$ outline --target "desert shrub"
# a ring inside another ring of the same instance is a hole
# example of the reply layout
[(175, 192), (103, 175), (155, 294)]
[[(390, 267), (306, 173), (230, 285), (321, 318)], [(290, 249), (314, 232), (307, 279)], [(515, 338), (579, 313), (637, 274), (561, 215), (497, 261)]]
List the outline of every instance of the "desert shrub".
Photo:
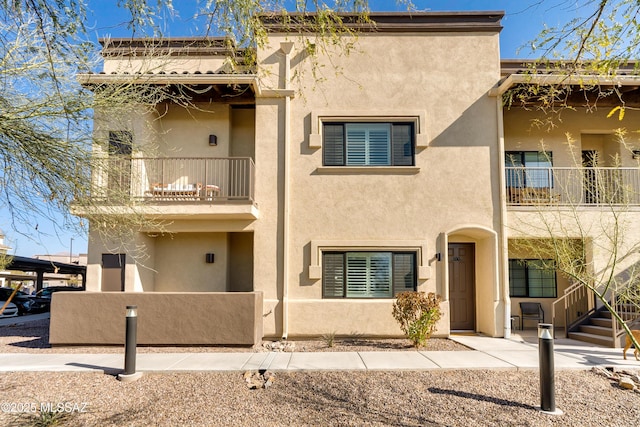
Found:
[(393, 305), (393, 317), (398, 321), (401, 329), (416, 348), (423, 347), (436, 328), (436, 324), (441, 316), (440, 303), (442, 298), (433, 293), (417, 292), (402, 292), (397, 295), (397, 298)]
[(332, 348), (333, 347), (335, 343), (336, 333), (335, 331), (327, 333), (326, 333), (321, 336), (322, 339), (328, 348)]

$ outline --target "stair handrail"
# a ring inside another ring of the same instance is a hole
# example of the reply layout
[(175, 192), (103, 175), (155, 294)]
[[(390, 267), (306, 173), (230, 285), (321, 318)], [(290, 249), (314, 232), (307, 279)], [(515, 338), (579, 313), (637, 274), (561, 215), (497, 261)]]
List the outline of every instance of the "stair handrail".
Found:
[[(635, 304), (622, 301), (618, 296), (614, 288), (611, 292), (611, 305), (616, 312), (625, 323), (630, 324), (637, 322), (640, 318), (640, 308)], [(625, 332), (624, 328), (620, 328), (616, 319), (612, 317), (612, 337), (616, 348), (619, 344), (619, 339)]]
[[(595, 311), (595, 307), (589, 307), (590, 304), (588, 288), (581, 282), (575, 282), (565, 289), (562, 296), (552, 303), (552, 322), (555, 332), (556, 316), (556, 305), (562, 303), (565, 317), (565, 337), (568, 337), (569, 331), (584, 319), (591, 315), (591, 313)], [(571, 308), (580, 304), (584, 304), (586, 300), (586, 310), (582, 312), (576, 309), (573, 318), (570, 316)]]

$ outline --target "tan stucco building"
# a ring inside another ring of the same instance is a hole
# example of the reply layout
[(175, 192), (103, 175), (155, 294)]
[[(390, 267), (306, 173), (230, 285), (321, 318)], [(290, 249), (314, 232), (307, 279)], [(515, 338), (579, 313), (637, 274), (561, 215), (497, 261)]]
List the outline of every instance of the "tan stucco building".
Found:
[[(190, 108), (169, 102), (123, 114), (95, 113), (96, 156), (125, 163), (117, 172), (107, 167), (94, 172), (94, 180), (102, 188), (125, 185), (130, 196), (139, 200), (139, 212), (166, 222), (161, 226), (150, 226), (132, 236), (125, 250), (94, 235), (90, 241), (86, 295), (61, 295), (53, 309), (51, 341), (54, 345), (120, 341), (125, 304), (139, 304), (142, 344), (248, 344), (267, 338), (336, 335), (397, 336), (402, 333), (391, 315), (394, 294), (408, 289), (441, 294), (443, 315), (435, 334), (445, 336), (456, 330), (473, 331), (495, 337), (508, 337), (519, 301), (541, 301), (549, 323), (552, 304), (570, 284), (561, 277), (544, 276), (541, 295), (529, 288), (527, 264), (517, 298), (510, 294), (510, 259), (526, 259), (526, 254), (509, 253), (509, 237), (519, 237), (508, 225), (534, 213), (532, 207), (512, 197), (510, 177), (506, 166), (525, 167), (539, 150), (540, 136), (530, 131), (528, 110), (503, 108), (501, 95), (516, 83), (498, 55), (502, 12), (458, 12), (454, 13), (372, 14), (376, 27), (362, 27), (348, 55), (339, 46), (334, 50), (295, 28), (265, 18), (269, 41), (256, 50), (256, 65), (239, 71), (229, 67), (225, 39), (180, 39), (156, 41), (152, 49), (138, 40), (104, 40), (104, 72), (79, 76), (84, 85), (110, 84), (136, 79), (139, 83), (192, 88)], [(578, 134), (585, 149), (609, 151), (614, 127), (600, 111), (588, 116), (577, 110), (555, 131), (545, 136), (547, 143), (561, 145), (563, 132)], [(572, 166), (563, 150), (553, 149), (553, 166), (538, 162), (537, 167)], [(66, 330), (68, 316), (80, 316), (88, 320)]]

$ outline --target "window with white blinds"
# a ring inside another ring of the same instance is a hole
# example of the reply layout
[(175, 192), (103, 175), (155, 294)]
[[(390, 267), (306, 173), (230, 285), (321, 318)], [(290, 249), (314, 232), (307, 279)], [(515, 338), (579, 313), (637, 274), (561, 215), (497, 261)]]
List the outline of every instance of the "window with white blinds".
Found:
[(324, 123), (323, 128), (323, 165), (328, 166), (414, 166), (414, 132), (412, 123), (383, 123), (373, 122), (371, 123)]
[(416, 286), (416, 256), (415, 252), (324, 252), (323, 257), (323, 297), (328, 298), (393, 298), (398, 292), (415, 290)]

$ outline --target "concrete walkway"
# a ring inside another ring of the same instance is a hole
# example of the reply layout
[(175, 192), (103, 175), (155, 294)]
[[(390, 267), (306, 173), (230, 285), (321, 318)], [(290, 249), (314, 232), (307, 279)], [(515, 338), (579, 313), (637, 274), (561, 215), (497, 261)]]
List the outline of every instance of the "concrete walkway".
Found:
[[(521, 370), (538, 369), (538, 352), (537, 339), (530, 336), (515, 335), (510, 339), (495, 338), (473, 335), (454, 335), (450, 338), (472, 349), (471, 351), (388, 351), (334, 352), (252, 353), (248, 352), (234, 353), (137, 353), (137, 372), (243, 371), (252, 370), (295, 371), (346, 370), (356, 371), (429, 370), (487, 369), (494, 370)], [(124, 365), (124, 351), (120, 354), (74, 354), (54, 353), (42, 354), (8, 353), (0, 354), (0, 372), (29, 371), (59, 371), (121, 373)], [(628, 360), (623, 360), (621, 349), (604, 348), (566, 339), (557, 339), (554, 344), (555, 354), (554, 361), (556, 370), (569, 369), (588, 369), (594, 366), (614, 367), (621, 369), (640, 369), (640, 362), (635, 361), (632, 350), (628, 352)]]

